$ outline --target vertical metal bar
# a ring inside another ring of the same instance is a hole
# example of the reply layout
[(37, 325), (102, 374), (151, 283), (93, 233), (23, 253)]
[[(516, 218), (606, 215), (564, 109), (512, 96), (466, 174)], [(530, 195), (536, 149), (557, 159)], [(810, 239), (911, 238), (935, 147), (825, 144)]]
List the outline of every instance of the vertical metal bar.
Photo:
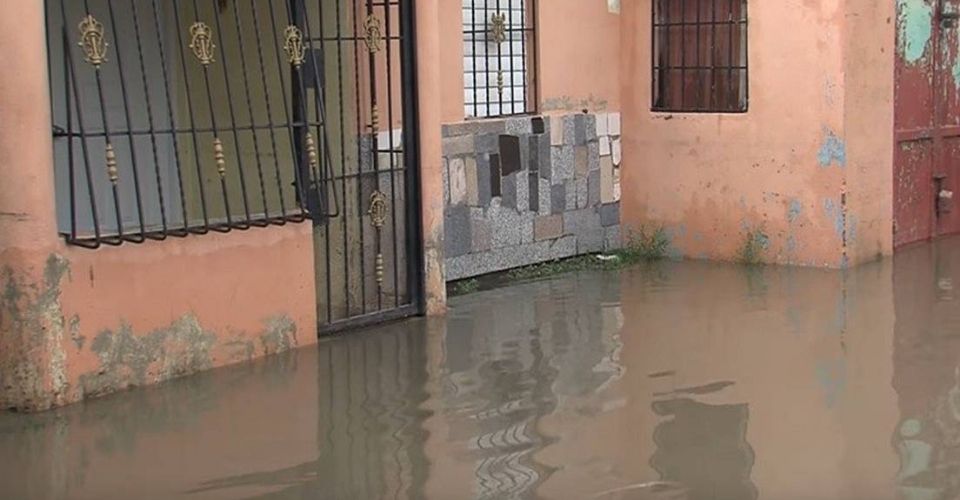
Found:
[[(137, 214), (140, 230), (139, 234), (130, 238), (132, 242), (143, 242), (146, 231), (144, 219), (142, 198), (139, 177), (139, 168), (134, 137), (132, 131), (133, 125), (130, 110), (130, 103), (124, 76), (122, 51), (118, 47), (115, 51), (122, 99), (124, 106), (124, 111), (127, 127), (127, 134), (131, 157), (131, 163), (135, 198), (137, 210)], [(113, 5), (113, 0), (107, 0), (111, 28), (114, 40), (120, 40), (116, 26), (116, 20)], [(134, 29), (138, 43), (140, 38), (139, 25), (135, 24)], [(145, 96), (148, 101), (149, 96)]]
[[(343, 35), (341, 29), (342, 18), (340, 5), (341, 1), (335, 1), (337, 62), (338, 72), (338, 89), (340, 106), (339, 110), (341, 145), (341, 156), (342, 198), (344, 202), (344, 208), (346, 208), (347, 192), (346, 186), (347, 182), (346, 167), (346, 146), (344, 120), (343, 77), (343, 51), (342, 47)], [(344, 216), (343, 228), (344, 287), (345, 312), (350, 315), (350, 292), (349, 288), (350, 278), (348, 238), (348, 220)], [(353, 34), (354, 43), (359, 43), (359, 35), (355, 30)]]
[[(283, 101), (283, 110), (290, 141), (292, 159), (298, 166), (301, 159), (297, 149), (297, 134), (294, 129), (293, 121), (295, 120), (296, 108), (288, 98), (283, 75), (289, 72), (291, 79), (291, 87), (293, 86), (293, 81), (298, 70), (284, 67), (279, 42), (279, 31), (276, 26), (276, 16), (272, 1), (269, 5), (271, 35), (274, 45), (278, 76), (280, 80), (281, 97)], [(276, 171), (275, 173), (281, 208), (281, 216), (287, 217), (282, 185), (282, 176), (278, 159), (275, 163)], [(260, 39), (259, 26), (259, 16), (256, 9), (256, 0), (251, 0), (258, 31), (258, 43)], [(261, 73), (266, 88), (267, 85), (262, 52), (260, 56), (261, 64)], [(292, 18), (290, 11), (290, 6), (287, 0), (278, 0), (286, 6), (288, 18)], [(290, 99), (294, 99), (295, 89), (291, 88), (291, 93)], [(295, 171), (300, 169), (295, 167)], [(269, 110), (269, 97), (268, 104)]]
[(513, 0), (507, 0), (507, 22), (505, 29), (507, 36), (507, 41), (509, 44), (509, 56), (510, 60), (509, 67), (509, 84), (510, 94), (511, 114), (516, 114), (516, 97), (514, 94), (515, 89), (514, 74), (515, 69), (514, 66), (514, 28), (513, 17), (514, 13), (513, 6)]
[[(161, 71), (164, 82), (165, 99), (170, 127), (173, 132), (172, 137), (174, 152), (174, 163), (176, 170), (180, 201), (183, 218), (183, 233), (170, 233), (184, 235), (188, 233), (190, 225), (186, 202), (186, 195), (184, 190), (183, 175), (180, 161), (181, 157), (179, 143), (179, 137), (172, 103), (173, 93), (167, 67), (165, 47), (163, 41), (163, 32), (161, 28), (159, 9), (156, 0), (151, 0), (154, 26), (157, 36)], [(196, 151), (196, 137), (194, 133), (195, 149)], [(207, 218), (204, 216), (205, 224)], [(179, 41), (179, 31), (177, 37)]]
[[(222, 28), (219, 14), (215, 13), (213, 17), (215, 21), (218, 41), (221, 48), (221, 58), (220, 65), (224, 78), (232, 134), (234, 138), (235, 154), (235, 159), (237, 166), (237, 176), (239, 177), (245, 220), (243, 224), (234, 224), (232, 217), (232, 212), (229, 201), (229, 192), (224, 175), (220, 175), (220, 182), (227, 222), (226, 230), (235, 227), (239, 229), (248, 229), (250, 217), (242, 157), (240, 153), (240, 144), (230, 83), (229, 75), (226, 70), (227, 60), (227, 53), (222, 33)], [(214, 129), (215, 139), (219, 140), (219, 132), (216, 120), (208, 65), (203, 65), (204, 84), (207, 92), (212, 124)], [(193, 0), (194, 9), (196, 18), (200, 18), (198, 0)]]
[(160, 236), (153, 239), (164, 239), (167, 235), (168, 228), (162, 177), (154, 121), (153, 109), (150, 97), (150, 88), (147, 76), (144, 60), (143, 45), (139, 30), (139, 19), (137, 1), (132, 1), (131, 6), (132, 19), (137, 29), (136, 42), (140, 74), (140, 84), (143, 86), (148, 123), (148, 132), (150, 136), (152, 156), (153, 157), (159, 207), (161, 219), (161, 229)]
[[(360, 69), (361, 65), (359, 56), (360, 46), (360, 33), (358, 29), (358, 23), (360, 14), (358, 5), (361, 0), (352, 0), (352, 7), (353, 26), (354, 34), (353, 41), (354, 55), (355, 113), (357, 124), (357, 160), (355, 181), (357, 189), (357, 216), (360, 245), (360, 268), (361, 312), (366, 313), (366, 264), (365, 260), (366, 248), (364, 241), (364, 223), (362, 177), (363, 153), (362, 149), (364, 130), (368, 128), (362, 122), (361, 94), (362, 90)], [(377, 131), (373, 126), (372, 120), (373, 114), (376, 110), (376, 89), (373, 82), (375, 70), (372, 51), (367, 48), (369, 72), (368, 83), (370, 94), (370, 116), (371, 120), (370, 131), (371, 165), (378, 188), (379, 182), (376, 163), (378, 154)], [(366, 10), (368, 16), (372, 15), (370, 0), (366, 0)], [(344, 181), (346, 184), (346, 165), (344, 165)], [(345, 227), (347, 222), (345, 218)]]
[[(244, 32), (239, 11), (239, 0), (233, 2), (234, 21), (236, 26), (239, 46), (241, 67), (243, 78), (243, 83), (245, 102), (250, 120), (255, 155), (256, 159), (255, 163), (260, 190), (262, 206), (264, 211), (263, 216), (267, 220), (270, 216), (268, 207), (258, 135), (253, 110), (246, 60), (246, 53), (243, 32)], [(246, 188), (243, 188), (245, 210), (248, 223), (253, 223), (250, 217), (249, 208), (247, 204)], [(236, 145), (238, 159), (243, 156), (240, 153), (240, 145), (239, 140)], [(271, 118), (268, 113), (267, 126), (272, 131)], [(241, 187), (243, 184), (244, 175), (240, 166)], [(224, 71), (226, 79), (226, 61), (224, 57)], [(219, 16), (217, 16), (218, 32), (220, 27)], [(256, 4), (251, 7), (256, 10)], [(267, 225), (265, 223), (256, 225)], [(236, 136), (236, 129), (234, 135)]]
[(487, 24), (490, 19), (489, 7), (488, 2), (492, 0), (483, 0), (484, 3), (483, 8), (483, 21), (480, 26), (484, 31), (483, 57), (484, 65), (483, 81), (484, 97), (484, 104), (486, 107), (486, 112), (482, 117), (488, 117), (496, 115), (491, 110), (490, 84), (491, 72), (491, 61), (489, 43), (489, 33), (487, 29)]
[[(109, 155), (113, 152), (111, 133), (106, 105), (106, 99), (104, 94), (101, 70), (100, 66), (96, 66), (94, 72), (100, 107), (100, 112), (103, 125), (107, 154), (107, 160), (109, 164)], [(124, 237), (123, 221), (117, 185), (117, 182), (111, 178), (111, 189), (114, 205), (114, 209), (117, 228), (117, 238), (104, 238), (102, 242), (113, 245), (117, 245), (121, 243)], [(84, 0), (84, 7), (88, 14), (90, 11), (88, 0)]]
[(397, 236), (396, 193), (396, 149), (398, 145), (394, 145), (393, 122), (394, 124), (393, 101), (392, 54), (391, 25), (391, 4), (389, 0), (385, 0), (385, 18), (386, 68), (387, 90), (387, 113), (390, 185), (391, 193), (390, 199), (392, 205), (390, 210), (392, 223), (391, 230), (393, 261), (394, 306), (399, 308), (399, 262)]
[(532, 110), (529, 105), (530, 93), (528, 85), (527, 70), (527, 43), (528, 29), (526, 15), (527, 3), (523, 0), (519, 0), (520, 28), (519, 26), (520, 38), (519, 38), (521, 53), (521, 88), (523, 92), (523, 99), (521, 112), (525, 113)]
[[(196, 232), (202, 234), (207, 232), (211, 229), (206, 201), (201, 159), (199, 154), (200, 144), (197, 133), (196, 118), (193, 105), (193, 100), (189, 82), (189, 75), (187, 63), (187, 55), (184, 49), (181, 30), (181, 20), (179, 14), (178, 0), (171, 0), (174, 15), (176, 28), (176, 36), (178, 44), (182, 74), (185, 87), (185, 93), (190, 121), (190, 125), (188, 129), (193, 141), (193, 146), (198, 187), (200, 197), (203, 221), (203, 225), (201, 229), (190, 227), (191, 232)], [(157, 0), (153, 0), (155, 12)], [(185, 196), (182, 190), (180, 196)]]
[(712, 38), (711, 47), (710, 70), (711, 89), (710, 104), (710, 109), (714, 110), (718, 108), (718, 94), (717, 75), (718, 59), (717, 55), (718, 51), (717, 40), (717, 5), (720, 0), (711, 0), (712, 18), (711, 26)]
[(734, 16), (734, 2), (737, 0), (729, 0), (728, 23), (728, 35), (729, 39), (728, 50), (727, 68), (728, 78), (727, 94), (723, 106), (723, 111), (730, 111), (734, 101), (736, 101), (734, 93), (733, 78), (734, 54), (734, 29), (737, 25)]
[[(371, 113), (370, 122), (372, 154), (372, 165), (376, 182), (375, 192), (380, 193), (379, 136), (380, 129), (379, 104), (377, 84), (376, 57), (380, 50), (368, 49), (368, 61), (369, 71), (368, 82), (370, 91)], [(382, 309), (382, 290), (383, 274), (382, 245), (382, 225), (375, 224), (375, 235), (374, 250), (376, 255), (375, 260), (375, 275), (378, 310)], [(367, 0), (367, 13), (368, 19), (375, 19), (373, 0)], [(361, 251), (361, 269), (365, 278), (365, 255)], [(361, 283), (361, 290), (364, 301), (364, 311), (366, 307), (365, 294), (365, 279)], [(364, 232), (361, 226), (360, 236), (362, 248), (364, 245)], [(388, 27), (380, 33), (374, 34), (381, 37), (384, 31), (389, 34)], [(389, 44), (389, 35), (385, 40), (375, 43), (384, 43)], [(387, 100), (390, 100), (390, 89), (388, 85), (387, 92)], [(389, 135), (392, 124), (388, 123), (387, 131)], [(360, 222), (362, 226), (364, 220), (361, 214)], [(368, 33), (367, 37), (372, 37), (374, 33)], [(364, 201), (361, 196), (361, 208)], [(387, 5), (388, 0), (383, 1)], [(390, 6), (386, 5), (386, 10)]]
[[(275, 223), (285, 224), (286, 212), (280, 170), (280, 161), (276, 138), (276, 127), (274, 126), (270, 95), (266, 72), (260, 23), (257, 0), (250, 0), (250, 7), (252, 11), (259, 69), (261, 82), (264, 94), (264, 102), (270, 128), (271, 153), (274, 159), (275, 174), (277, 185), (277, 191), (280, 208), (281, 220)], [(277, 47), (278, 76), (281, 80), (280, 88), (283, 95), (284, 110), (286, 114), (286, 93), (282, 76), (284, 72), (282, 65), (279, 47)], [(289, 121), (289, 114), (287, 114), (286, 126), (290, 132), (291, 147), (294, 145), (294, 138)], [(269, 214), (266, 196), (264, 191), (264, 205), (265, 216), (269, 218)], [(272, 14), (273, 9), (272, 5), (268, 0), (267, 4)], [(261, 172), (261, 189), (265, 189)], [(274, 45), (278, 44), (278, 39), (274, 35)], [(295, 160), (297, 157), (295, 151), (291, 158)]]
[[(471, 56), (472, 60), (473, 96), (473, 115), (480, 118), (479, 107), (478, 78), (479, 69), (478, 64), (478, 26), (476, 20), (476, 0), (470, 1), (470, 26), (472, 46), (472, 52)], [(485, 60), (484, 73), (488, 70)]]
[(746, 111), (749, 101), (749, 91), (750, 87), (749, 80), (749, 24), (748, 11), (749, 7), (746, 1), (742, 0), (740, 5), (741, 11), (740, 36), (742, 43), (743, 59), (741, 73), (741, 85), (744, 87), (742, 91), (743, 95), (743, 102), (739, 103), (739, 107), (738, 111)]
[[(504, 115), (503, 96), (503, 86), (499, 83), (502, 76), (503, 65), (502, 56), (502, 43), (496, 43), (497, 54), (498, 94), (498, 111), (497, 115)], [(496, 0), (496, 10), (498, 15), (502, 15), (501, 9), (500, 0)]]
[(421, 252), (423, 231), (420, 209), (420, 196), (419, 105), (417, 91), (418, 85), (417, 78), (415, 6), (413, 0), (399, 0), (401, 21), (401, 63), (403, 99), (401, 106), (403, 110), (403, 154), (405, 181), (405, 229), (408, 296), (420, 314), (425, 312), (424, 277), (423, 267), (424, 257)]
[(696, 101), (694, 106), (698, 110), (704, 110), (702, 95), (703, 87), (703, 72), (701, 58), (701, 31), (702, 27), (701, 20), (701, 11), (703, 0), (695, 0), (696, 10), (696, 71), (694, 80), (696, 84), (696, 90), (695, 97)]
[(680, 108), (686, 111), (686, 73), (687, 69), (686, 56), (686, 39), (687, 35), (686, 12), (686, 0), (680, 0), (680, 49), (681, 53), (680, 66), (681, 83), (680, 88)]
[(92, 249), (100, 246), (102, 237), (96, 201), (96, 193), (93, 182), (89, 150), (83, 113), (82, 100), (77, 81), (76, 72), (76, 66), (71, 52), (71, 46), (67, 30), (66, 9), (61, 0), (61, 8), (63, 12), (63, 23), (62, 33), (64, 50), (70, 69), (68, 77), (74, 94), (77, 111), (77, 119), (81, 142), (81, 147), (86, 177), (87, 190), (90, 202), (94, 229), (94, 243), (87, 245)]
[[(67, 132), (66, 138), (68, 142), (68, 162), (70, 209), (70, 231), (69, 240), (77, 240), (76, 188), (75, 169), (74, 135), (73, 126), (73, 102), (71, 98), (79, 100), (78, 96), (71, 94), (71, 84), (73, 77), (68, 61), (70, 60), (68, 53), (70, 49), (69, 42), (64, 34), (63, 43), (64, 57), (63, 62), (64, 86), (64, 93), (66, 108)], [(53, 42), (54, 34), (51, 32), (51, 46)]]
[[(325, 224), (324, 229), (325, 261), (325, 281), (327, 304), (327, 319), (328, 323), (333, 321), (332, 296), (332, 276), (330, 234), (330, 224)], [(323, 4), (323, 0), (318, 0), (318, 5), (320, 40), (320, 49), (323, 56), (324, 63), (326, 66), (325, 47), (324, 49), (326, 29)], [(341, 173), (345, 168), (344, 153), (342, 108), (343, 104), (341, 99), (340, 106), (340, 119), (341, 145), (340, 155)], [(336, 185), (334, 179), (333, 166), (329, 164), (329, 173), (330, 181), (329, 190), (324, 183), (324, 193), (329, 191), (336, 195)], [(323, 85), (317, 90), (325, 101), (327, 97), (326, 72), (325, 70)], [(324, 150), (329, 154), (329, 138), (325, 133), (324, 138)], [(344, 195), (343, 213), (346, 214), (346, 203)], [(338, 81), (343, 76), (338, 74)], [(339, 27), (339, 17), (336, 21)], [(326, 120), (324, 124), (326, 130)], [(344, 215), (343, 220), (347, 220)]]

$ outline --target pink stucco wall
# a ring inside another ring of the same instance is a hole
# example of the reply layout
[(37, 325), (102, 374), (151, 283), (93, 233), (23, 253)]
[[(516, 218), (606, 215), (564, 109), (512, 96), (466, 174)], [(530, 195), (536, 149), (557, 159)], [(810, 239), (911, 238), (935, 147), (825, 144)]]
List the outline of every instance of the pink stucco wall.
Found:
[(892, 91), (893, 3), (857, 0), (749, 2), (749, 111), (744, 114), (675, 114), (651, 112), (651, 0), (623, 1), (622, 52), (622, 96), (624, 140), (623, 215), (626, 232), (663, 227), (671, 241), (671, 254), (699, 258), (736, 260), (750, 238), (762, 245), (761, 260), (777, 263), (837, 267), (891, 253)]

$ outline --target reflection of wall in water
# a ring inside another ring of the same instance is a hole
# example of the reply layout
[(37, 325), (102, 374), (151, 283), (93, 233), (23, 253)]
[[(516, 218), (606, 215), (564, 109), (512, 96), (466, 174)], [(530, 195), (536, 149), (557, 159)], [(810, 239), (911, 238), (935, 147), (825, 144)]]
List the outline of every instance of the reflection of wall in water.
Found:
[[(547, 435), (542, 429), (547, 420), (569, 422), (588, 417), (591, 406), (583, 402), (624, 372), (619, 360), (621, 315), (616, 302), (618, 285), (615, 280), (571, 279), (551, 281), (482, 293), (462, 299), (470, 302), (471, 315), (460, 317), (455, 306), (451, 314), (451, 330), (459, 333), (448, 340), (446, 354), (448, 374), (445, 381), (446, 418), (451, 428), (449, 439), (463, 449), (457, 459), (471, 464), (474, 475), (473, 491), (477, 498), (529, 498), (541, 493), (542, 485), (566, 473), (536, 459), (536, 455), (552, 445), (562, 443), (562, 436)], [(607, 306), (591, 301), (565, 300), (578, 294), (602, 298)]]
[(893, 441), (900, 456), (900, 469), (898, 477), (901, 493), (906, 500), (924, 500), (932, 498), (955, 498), (960, 492), (960, 364), (960, 315), (953, 283), (960, 283), (960, 248), (947, 242), (939, 242), (931, 246), (908, 249), (897, 255), (895, 262), (895, 308), (896, 316), (893, 384), (897, 392), (901, 416), (899, 427), (893, 431)]
[(750, 478), (754, 462), (754, 452), (746, 440), (749, 409), (747, 404), (721, 405), (706, 404), (687, 398), (675, 398), (653, 402), (653, 412), (666, 420), (658, 424), (654, 432), (655, 451), (651, 458), (651, 464), (664, 482), (678, 485), (686, 491), (686, 498), (690, 500), (709, 500), (717, 498), (745, 500), (756, 499), (759, 493)]

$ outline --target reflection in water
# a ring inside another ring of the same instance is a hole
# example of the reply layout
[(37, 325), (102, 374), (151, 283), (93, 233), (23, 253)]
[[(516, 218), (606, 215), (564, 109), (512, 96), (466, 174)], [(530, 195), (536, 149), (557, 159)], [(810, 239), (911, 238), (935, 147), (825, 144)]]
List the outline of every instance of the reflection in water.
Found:
[(657, 426), (654, 435), (657, 450), (651, 459), (651, 465), (660, 475), (663, 482), (682, 485), (688, 500), (707, 500), (717, 498), (751, 500), (757, 498), (757, 490), (749, 479), (754, 460), (753, 451), (746, 441), (746, 434), (749, 411), (746, 404), (730, 405), (713, 405), (701, 403), (687, 398), (675, 398), (653, 403), (653, 410), (657, 415), (669, 418)]
[(946, 499), (960, 496), (960, 311), (953, 285), (960, 277), (960, 239), (910, 249), (891, 260), (844, 272), (805, 269), (755, 268), (697, 262), (662, 262), (615, 273), (581, 273), (456, 298), (446, 320), (413, 320), (325, 341), (321, 345), (248, 365), (228, 368), (39, 415), (0, 415), (0, 498), (109, 498), (546, 499), (792, 500), (797, 499)]

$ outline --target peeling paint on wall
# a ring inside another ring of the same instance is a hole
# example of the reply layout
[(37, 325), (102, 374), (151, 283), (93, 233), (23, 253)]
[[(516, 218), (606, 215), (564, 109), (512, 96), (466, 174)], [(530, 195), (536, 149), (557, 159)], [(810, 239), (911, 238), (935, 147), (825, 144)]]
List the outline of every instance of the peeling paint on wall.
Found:
[(845, 142), (830, 129), (824, 127), (824, 137), (818, 155), (818, 161), (821, 167), (825, 168), (835, 164), (841, 168), (846, 166), (846, 147)]
[(616, 14), (620, 14), (621, 10), (621, 4), (620, 0), (607, 0), (607, 4), (608, 12)]
[(897, 9), (898, 51), (907, 63), (914, 64), (923, 58), (932, 36), (933, 6), (929, 4), (927, 0), (897, 0)]
[(60, 256), (50, 254), (45, 263), (42, 283), (35, 282), (30, 276), (16, 273), (9, 266), (0, 271), (0, 344), (4, 348), (0, 353), (0, 409), (34, 410), (49, 408), (61, 402), (67, 387), (65, 355), (61, 347), (65, 326), (60, 304), (61, 284), (63, 277), (69, 274), (69, 263)]
[(845, 224), (843, 208), (833, 199), (828, 198), (824, 200), (824, 211), (827, 218), (833, 227), (838, 237), (843, 238), (845, 230)]

